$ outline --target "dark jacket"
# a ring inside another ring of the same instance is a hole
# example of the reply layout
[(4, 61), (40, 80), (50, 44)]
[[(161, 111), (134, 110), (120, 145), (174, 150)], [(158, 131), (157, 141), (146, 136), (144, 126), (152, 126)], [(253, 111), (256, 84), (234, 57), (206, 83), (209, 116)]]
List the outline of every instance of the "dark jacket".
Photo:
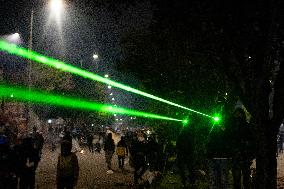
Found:
[(254, 137), (252, 129), (252, 125), (248, 124), (245, 119), (243, 116), (243, 118), (232, 116), (229, 121), (227, 127), (228, 130), (227, 135), (227, 139), (229, 150), (231, 157), (241, 159), (253, 159), (255, 154), (255, 144)]
[[(34, 148), (34, 146), (32, 138), (28, 137), (30, 138), (27, 138), (23, 139), (23, 144), (18, 147), (19, 166), (20, 175), (21, 174), (26, 174), (27, 171), (35, 171), (38, 163), (40, 159), (38, 151)], [(34, 166), (29, 167), (27, 166), (27, 162), (34, 163)]]
[(146, 152), (146, 144), (143, 140), (143, 142), (136, 140), (135, 139), (132, 143), (131, 148), (131, 156), (133, 157), (134, 165), (136, 164), (137, 165), (143, 165), (145, 164)]
[(225, 131), (218, 125), (216, 125), (212, 130), (209, 135), (208, 139), (207, 150), (207, 154), (208, 158), (223, 158), (228, 157), (228, 153), (227, 142), (225, 136)]
[(115, 148), (114, 140), (113, 140), (111, 135), (108, 135), (108, 136), (105, 141), (104, 146), (104, 150), (106, 151), (110, 151), (114, 152)]

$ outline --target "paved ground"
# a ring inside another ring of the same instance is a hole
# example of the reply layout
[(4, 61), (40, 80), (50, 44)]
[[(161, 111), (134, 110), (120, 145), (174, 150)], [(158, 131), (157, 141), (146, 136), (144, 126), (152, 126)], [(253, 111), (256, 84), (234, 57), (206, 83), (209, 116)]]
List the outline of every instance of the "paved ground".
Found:
[[(127, 171), (123, 173), (118, 169), (117, 158), (115, 155), (113, 158), (113, 167), (116, 171), (108, 176), (103, 150), (101, 154), (96, 153), (91, 155), (88, 150), (84, 149), (84, 154), (78, 153), (77, 154), (79, 161), (80, 171), (79, 180), (76, 189), (83, 189), (106, 188), (129, 188), (129, 185), (133, 183), (133, 174), (130, 170), (130, 168), (127, 164), (125, 167)], [(38, 189), (51, 189), (56, 188), (55, 180), (56, 178), (56, 167), (59, 150), (55, 152), (51, 152), (46, 146), (43, 151), (42, 159), (38, 167), (36, 177), (36, 185)]]
[(278, 188), (280, 189), (284, 189), (284, 154), (282, 153), (283, 154), (279, 154), (279, 156), (277, 158), (277, 172)]
[[(132, 188), (133, 180), (133, 174), (128, 164), (124, 167), (129, 171), (122, 172), (118, 170), (117, 159), (116, 155), (113, 158), (113, 168), (116, 170), (114, 174), (108, 175), (103, 150), (101, 154), (96, 153), (92, 154), (86, 149), (84, 149), (84, 154), (77, 153), (79, 160), (80, 172), (78, 184), (76, 189), (83, 189), (106, 188), (110, 189), (113, 188)], [(37, 170), (36, 181), (36, 185), (38, 189), (52, 189), (56, 188), (55, 182), (56, 170), (56, 166), (59, 150), (58, 148), (56, 152), (52, 152), (45, 146), (43, 153), (42, 159)], [(277, 167), (278, 179), (278, 189), (284, 189), (284, 154), (280, 154), (277, 159), (278, 169)]]

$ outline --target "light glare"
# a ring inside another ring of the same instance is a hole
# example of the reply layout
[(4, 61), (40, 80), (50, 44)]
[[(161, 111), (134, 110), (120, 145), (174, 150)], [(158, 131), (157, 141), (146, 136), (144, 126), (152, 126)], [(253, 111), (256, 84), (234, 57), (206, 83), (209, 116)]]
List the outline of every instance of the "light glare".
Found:
[[(0, 40), (0, 49), (7, 52), (11, 54), (14, 54), (20, 56), (24, 58), (30, 59), (39, 63), (45, 64), (51, 67), (57, 68), (57, 69), (77, 75), (89, 79), (97, 81), (103, 83), (107, 84), (109, 89), (111, 89), (111, 86), (118, 88), (146, 97), (165, 103), (174, 106), (190, 111), (200, 115), (208, 117), (214, 119), (214, 117), (183, 106), (158, 97), (153, 95), (136, 89), (128, 86), (103, 77), (98, 75), (84, 70), (65, 63), (58, 60), (47, 57), (35, 52), (27, 50), (28, 49), (17, 47), (16, 45), (10, 44), (2, 40)], [(44, 62), (42, 61), (41, 61), (41, 57), (44, 57), (48, 60)]]
[(95, 60), (98, 59), (98, 55), (96, 54), (94, 54), (93, 57)]
[[(13, 100), (20, 101), (25, 101), (32, 102), (37, 104), (52, 105), (59, 106), (67, 108), (74, 108), (83, 110), (96, 111), (108, 113), (113, 114), (118, 114), (134, 116), (145, 117), (156, 119), (175, 121), (181, 122), (182, 120), (151, 113), (128, 109), (120, 107), (115, 107), (111, 105), (107, 104), (102, 104), (91, 101), (88, 101), (83, 99), (67, 97), (57, 95), (49, 93), (37, 91), (6, 85), (0, 85), (0, 97), (10, 97), (12, 93), (14, 96)], [(49, 119), (47, 123), (51, 123), (51, 119)]]

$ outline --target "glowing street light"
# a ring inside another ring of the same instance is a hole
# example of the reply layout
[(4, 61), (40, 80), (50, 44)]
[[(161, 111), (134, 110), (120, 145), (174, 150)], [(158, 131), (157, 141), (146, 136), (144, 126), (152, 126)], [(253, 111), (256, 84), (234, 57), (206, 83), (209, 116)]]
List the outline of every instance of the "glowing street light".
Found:
[(11, 35), (11, 40), (16, 41), (20, 39), (20, 34), (19, 33), (15, 33)]
[(50, 4), (50, 8), (51, 12), (55, 14), (57, 16), (59, 16), (63, 9), (63, 1), (61, 0), (51, 0)]
[(94, 60), (96, 60), (100, 57), (96, 54), (94, 54), (93, 57)]
[(19, 33), (15, 33), (11, 34), (6, 37), (7, 41), (11, 42), (12, 43), (19, 44), (21, 42), (21, 38)]

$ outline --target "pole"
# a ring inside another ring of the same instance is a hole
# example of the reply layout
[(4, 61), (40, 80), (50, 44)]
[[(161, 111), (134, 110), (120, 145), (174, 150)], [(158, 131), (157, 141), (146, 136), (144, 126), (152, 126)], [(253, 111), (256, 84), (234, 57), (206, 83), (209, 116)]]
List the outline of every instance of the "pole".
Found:
[[(29, 50), (30, 51), (32, 51), (33, 45), (33, 22), (34, 12), (33, 7), (31, 11), (30, 23), (29, 40), (28, 44)], [(31, 81), (32, 83), (31, 75), (32, 63), (30, 59), (28, 62), (27, 74), (28, 76), (28, 88), (30, 92), (31, 89)], [(31, 102), (29, 102), (28, 105), (27, 123), (27, 128), (28, 130), (30, 126), (31, 110)]]

